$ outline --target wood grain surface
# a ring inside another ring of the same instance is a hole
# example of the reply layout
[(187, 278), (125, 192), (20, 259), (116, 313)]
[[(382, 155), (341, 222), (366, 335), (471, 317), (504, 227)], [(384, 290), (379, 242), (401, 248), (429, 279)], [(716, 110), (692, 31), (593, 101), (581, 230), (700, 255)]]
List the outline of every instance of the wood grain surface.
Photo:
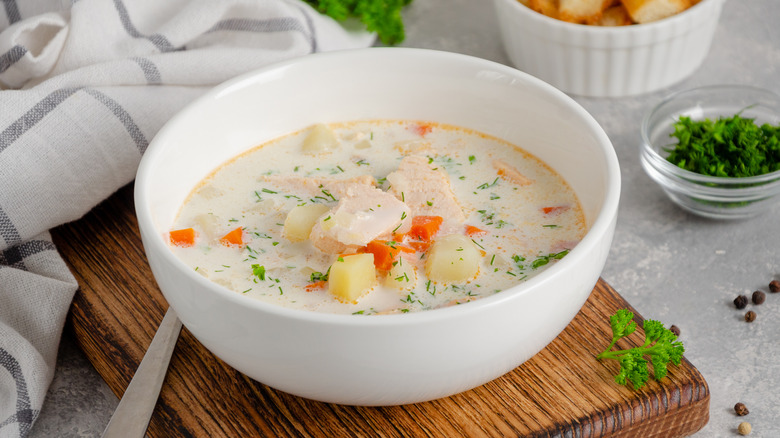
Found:
[[(705, 379), (687, 359), (660, 382), (652, 381), (638, 392), (615, 383), (612, 377), (619, 367), (614, 361), (599, 362), (595, 358), (612, 337), (607, 317), (620, 307), (633, 310), (641, 327), (641, 316), (614, 290), (601, 279), (577, 317), (549, 346), (515, 370), (481, 387), (447, 398), (413, 405), (382, 407), (355, 407), (316, 402), (277, 391), (240, 374), (207, 351), (185, 328), (179, 340), (147, 435), (154, 437), (310, 436), (315, 437), (367, 436), (398, 437), (402, 436), (589, 437), (685, 437), (704, 427), (709, 418), (709, 390)], [(52, 231), (57, 245), (80, 284), (68, 318), (68, 328), (87, 357), (117, 396), (123, 393), (163, 317), (167, 305), (152, 276), (145, 257), (132, 204), (132, 186), (127, 186), (80, 220)], [(639, 341), (635, 334), (630, 340), (622, 340), (617, 347), (626, 348)]]

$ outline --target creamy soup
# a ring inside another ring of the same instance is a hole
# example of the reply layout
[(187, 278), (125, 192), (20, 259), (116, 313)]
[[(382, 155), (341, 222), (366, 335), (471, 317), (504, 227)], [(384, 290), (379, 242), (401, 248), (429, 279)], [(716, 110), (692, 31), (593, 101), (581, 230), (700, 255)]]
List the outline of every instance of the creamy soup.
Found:
[(534, 156), (502, 140), (470, 130), (443, 124), (412, 121), (362, 121), (314, 126), (263, 144), (225, 163), (197, 186), (184, 204), (168, 237), (172, 251), (195, 271), (214, 282), (243, 295), (287, 307), (322, 312), (365, 315), (411, 312), (460, 304), (503, 291), (543, 271), (567, 254), (586, 233), (584, 216), (575, 194), (561, 177)]

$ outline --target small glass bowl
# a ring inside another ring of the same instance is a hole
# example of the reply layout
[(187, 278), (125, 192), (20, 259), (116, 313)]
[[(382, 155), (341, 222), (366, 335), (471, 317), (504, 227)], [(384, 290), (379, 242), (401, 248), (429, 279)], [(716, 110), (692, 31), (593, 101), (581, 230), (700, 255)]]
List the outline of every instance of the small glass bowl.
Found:
[(753, 118), (757, 124), (769, 123), (776, 126), (780, 123), (780, 96), (768, 90), (748, 86), (732, 85), (716, 85), (697, 88), (672, 94), (651, 110), (642, 122), (640, 159), (643, 167), (648, 175), (659, 184), (671, 200), (687, 211), (704, 217), (720, 219), (739, 219), (753, 217), (770, 209), (780, 201), (780, 171), (752, 177), (735, 178), (706, 176), (680, 168), (665, 159), (670, 154), (665, 149), (673, 149), (677, 142), (671, 135), (674, 130), (673, 125), (680, 116), (687, 116), (694, 120), (710, 119), (715, 120), (720, 117), (730, 117), (738, 113), (744, 118)]

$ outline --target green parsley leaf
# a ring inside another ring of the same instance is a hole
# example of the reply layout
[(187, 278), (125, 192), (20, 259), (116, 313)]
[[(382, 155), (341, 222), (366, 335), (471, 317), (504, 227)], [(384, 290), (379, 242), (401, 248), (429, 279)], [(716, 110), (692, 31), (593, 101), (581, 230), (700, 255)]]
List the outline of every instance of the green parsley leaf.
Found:
[(265, 280), (265, 267), (261, 265), (257, 264), (252, 264), (251, 267), (254, 275), (260, 280)]

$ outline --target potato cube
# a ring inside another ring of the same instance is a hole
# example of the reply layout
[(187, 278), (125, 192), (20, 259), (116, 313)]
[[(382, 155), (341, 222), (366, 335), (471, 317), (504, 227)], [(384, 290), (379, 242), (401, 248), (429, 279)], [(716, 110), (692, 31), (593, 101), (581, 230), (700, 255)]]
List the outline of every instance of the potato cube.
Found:
[(368, 149), (372, 147), (371, 142), (367, 139), (363, 139), (361, 140), (354, 145), (355, 149)]
[(208, 241), (216, 238), (219, 230), (219, 217), (213, 214), (205, 213), (204, 214), (200, 214), (194, 217), (194, 222), (197, 226), (203, 233)]
[(326, 124), (316, 124), (311, 128), (302, 145), (302, 149), (305, 153), (314, 154), (322, 152), (326, 152), (334, 149), (339, 146), (339, 141), (333, 131)]
[(331, 266), (328, 280), (330, 293), (342, 302), (349, 303), (356, 303), (358, 299), (370, 291), (376, 283), (376, 274), (373, 254), (369, 253), (364, 253), (340, 257)]
[(407, 263), (401, 255), (394, 263), (383, 280), (383, 284), (387, 287), (403, 291), (411, 290), (416, 286), (417, 280), (417, 275), (415, 267), (411, 263)]
[(461, 235), (449, 235), (435, 240), (426, 256), (425, 271), (429, 279), (438, 282), (452, 283), (468, 281), (476, 277), (478, 273), (481, 254), (470, 239)]
[(283, 235), (292, 242), (300, 242), (308, 239), (312, 229), (318, 218), (330, 210), (325, 204), (307, 204), (300, 206), (296, 206), (288, 213), (283, 225)]

